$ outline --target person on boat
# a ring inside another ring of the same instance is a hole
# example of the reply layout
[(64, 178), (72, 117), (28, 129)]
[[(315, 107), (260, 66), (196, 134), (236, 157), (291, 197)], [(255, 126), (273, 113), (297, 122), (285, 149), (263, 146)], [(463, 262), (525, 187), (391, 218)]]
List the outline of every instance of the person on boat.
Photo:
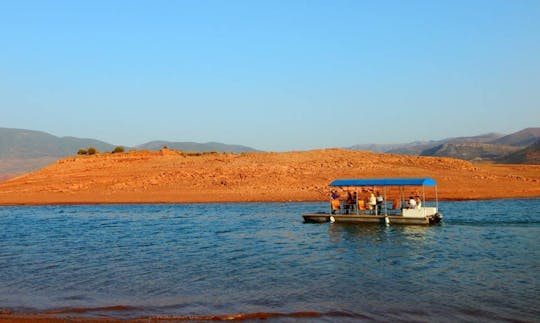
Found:
[(346, 214), (349, 214), (351, 210), (353, 210), (354, 209), (355, 199), (350, 191), (347, 192), (347, 197), (345, 203), (345, 208)]
[(417, 205), (417, 203), (414, 197), (410, 195), (408, 203), (408, 208), (411, 209), (415, 209)]
[(422, 202), (419, 196), (417, 195), (415, 198), (416, 204), (416, 208), (419, 209), (421, 208)]
[(339, 195), (336, 190), (332, 190), (331, 193), (331, 213), (334, 214), (335, 214), (336, 211), (340, 210), (340, 206)]
[(377, 214), (381, 214), (382, 208), (384, 202), (384, 198), (383, 197), (379, 191), (377, 191), (376, 202), (376, 210)]
[(376, 207), (376, 198), (372, 191), (368, 199), (368, 206), (370, 210), (374, 210)]

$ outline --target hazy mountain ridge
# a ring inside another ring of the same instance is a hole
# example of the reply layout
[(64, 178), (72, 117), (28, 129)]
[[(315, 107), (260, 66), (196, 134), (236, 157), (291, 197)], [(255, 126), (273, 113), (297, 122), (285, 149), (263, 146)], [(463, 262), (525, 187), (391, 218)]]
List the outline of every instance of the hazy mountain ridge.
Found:
[[(0, 178), (5, 179), (13, 176), (17, 174), (34, 171), (51, 163), (60, 158), (69, 156), (76, 155), (78, 150), (82, 148), (94, 147), (100, 152), (111, 152), (117, 145), (110, 144), (99, 140), (85, 138), (69, 137), (59, 137), (45, 132), (25, 129), (5, 128), (0, 128)], [(165, 146), (174, 149), (186, 151), (196, 151), (205, 152), (209, 151), (228, 152), (248, 152), (257, 150), (246, 146), (236, 145), (230, 145), (214, 142), (203, 143), (187, 142), (152, 141), (135, 147), (137, 149), (157, 150)], [(133, 149), (132, 147), (124, 146), (128, 150)]]
[(94, 147), (99, 150), (104, 151), (112, 150), (114, 146), (105, 142), (93, 139), (69, 137), (58, 137), (45, 132), (22, 129), (0, 128), (0, 158), (28, 158), (51, 157), (64, 157), (70, 155), (76, 154), (77, 150), (81, 148)]
[(533, 145), (540, 139), (540, 127), (535, 128), (527, 128), (522, 130), (502, 137), (497, 139), (490, 142), (488, 142), (492, 144), (514, 146), (524, 147), (528, 146)]
[(506, 164), (531, 164), (540, 165), (540, 139), (531, 145), (525, 148), (509, 154), (496, 160), (497, 163)]
[(495, 133), (489, 133), (476, 136), (471, 136), (455, 137), (447, 138), (440, 140), (436, 140), (418, 143), (414, 142), (406, 146), (404, 146), (398, 149), (387, 151), (389, 153), (393, 153), (415, 155), (421, 155), (422, 152), (440, 145), (447, 144), (458, 144), (481, 143), (488, 143), (504, 136), (503, 134)]
[(382, 153), (401, 150), (406, 151), (410, 147), (418, 146), (423, 145), (428, 145), (433, 141), (426, 142), (416, 141), (416, 142), (396, 144), (359, 144), (348, 147), (348, 149), (355, 150), (362, 150)]
[(171, 149), (179, 150), (183, 151), (200, 152), (209, 152), (213, 151), (222, 152), (231, 152), (235, 153), (246, 152), (252, 152), (259, 151), (253, 148), (241, 145), (232, 145), (216, 142), (199, 143), (193, 142), (181, 142), (159, 141), (153, 141), (134, 147), (137, 149), (158, 150), (165, 146)]
[(540, 128), (527, 128), (511, 134), (506, 135), (498, 133), (491, 133), (474, 136), (456, 137), (439, 140), (384, 145), (370, 144), (356, 145), (349, 148), (356, 150), (366, 150), (378, 152), (409, 155), (433, 156), (448, 157), (473, 161), (490, 161), (499, 163), (503, 160), (514, 161), (514, 163), (530, 163), (534, 161), (534, 158), (514, 158), (506, 159), (503, 157), (525, 149), (530, 145), (534, 146), (526, 152), (529, 157), (536, 148), (533, 144), (540, 139)]
[(462, 144), (471, 143), (486, 143), (504, 136), (504, 134), (494, 133), (489, 133), (476, 136), (447, 138), (440, 140), (416, 141), (407, 143), (385, 144), (359, 144), (348, 147), (348, 149), (357, 150), (364, 150), (383, 153), (389, 153), (409, 155), (419, 155), (424, 151), (446, 143)]
[(425, 150), (420, 153), (421, 156), (431, 156), (448, 157), (469, 160), (492, 160), (519, 150), (519, 147), (497, 145), (481, 143), (470, 143), (462, 144), (446, 143)]
[(478, 143), (484, 143), (488, 144), (500, 138), (505, 136), (504, 134), (496, 133), (487, 133), (489, 134), (485, 134), (474, 136), (470, 136), (456, 137), (450, 138), (443, 140), (447, 143), (455, 144)]

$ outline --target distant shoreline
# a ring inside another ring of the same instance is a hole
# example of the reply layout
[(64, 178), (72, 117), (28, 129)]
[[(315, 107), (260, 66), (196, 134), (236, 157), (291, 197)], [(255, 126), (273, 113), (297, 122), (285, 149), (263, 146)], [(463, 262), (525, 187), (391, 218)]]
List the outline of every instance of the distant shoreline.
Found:
[[(143, 201), (139, 202), (127, 201), (117, 201), (87, 202), (83, 201), (75, 202), (37, 202), (5, 203), (0, 203), (0, 206), (6, 206), (4, 207), (15, 206), (75, 206), (79, 205), (83, 206), (100, 205), (161, 205), (192, 204), (245, 204), (268, 203), (273, 203), (277, 204), (284, 203), (321, 203), (328, 202), (325, 200), (251, 200), (223, 201), (209, 200), (207, 201)], [(508, 197), (492, 197), (470, 198), (461, 198), (457, 197), (453, 198), (438, 198), (439, 202), (449, 201), (462, 202), (488, 200), (500, 200), (517, 199), (524, 200), (540, 198), (540, 196), (512, 196)], [(428, 203), (435, 200), (427, 199)]]

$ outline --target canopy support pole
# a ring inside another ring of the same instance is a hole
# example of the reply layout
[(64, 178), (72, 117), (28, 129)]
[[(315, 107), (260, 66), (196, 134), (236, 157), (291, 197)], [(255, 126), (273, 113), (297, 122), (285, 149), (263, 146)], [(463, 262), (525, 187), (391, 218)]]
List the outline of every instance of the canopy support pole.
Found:
[(435, 184), (435, 198), (437, 213), (438, 211), (438, 196), (437, 187)]
[(356, 215), (359, 215), (358, 199), (358, 187), (356, 187), (355, 190), (355, 198), (356, 196), (355, 201), (356, 199), (355, 203)]
[(403, 191), (404, 191), (403, 186), (398, 187), (400, 188), (400, 213), (403, 214), (404, 202), (403, 204), (404, 200)]
[(386, 187), (387, 186), (383, 187), (383, 200), (384, 210), (385, 216), (389, 215), (387, 213), (387, 205), (386, 201), (387, 203), (386, 191)]
[(426, 186), (422, 185), (422, 192), (423, 190), (422, 195), (423, 193), (422, 200), (422, 204), (425, 206), (426, 205), (425, 202), (426, 204), (425, 199), (425, 187)]

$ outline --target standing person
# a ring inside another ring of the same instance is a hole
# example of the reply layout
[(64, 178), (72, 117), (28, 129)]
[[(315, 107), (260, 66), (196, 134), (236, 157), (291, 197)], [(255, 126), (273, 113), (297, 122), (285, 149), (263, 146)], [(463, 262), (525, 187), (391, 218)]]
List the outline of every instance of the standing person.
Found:
[(421, 208), (422, 202), (419, 196), (417, 195), (415, 198), (416, 204), (416, 208), (419, 209)]
[(411, 197), (410, 195), (408, 203), (408, 208), (411, 209), (415, 209), (417, 204), (415, 199), (412, 195)]
[[(371, 191), (368, 201), (368, 206), (370, 210), (374, 210), (376, 207), (376, 199), (375, 195)], [(375, 211), (376, 213), (376, 210)]]
[(378, 191), (377, 190), (376, 202), (377, 214), (381, 214), (382, 210), (383, 202), (384, 204), (384, 199), (380, 192)]
[(345, 205), (346, 214), (350, 214), (348, 213), (353, 209), (355, 202), (352, 194), (351, 191), (347, 191), (347, 196), (345, 204), (346, 206)]

